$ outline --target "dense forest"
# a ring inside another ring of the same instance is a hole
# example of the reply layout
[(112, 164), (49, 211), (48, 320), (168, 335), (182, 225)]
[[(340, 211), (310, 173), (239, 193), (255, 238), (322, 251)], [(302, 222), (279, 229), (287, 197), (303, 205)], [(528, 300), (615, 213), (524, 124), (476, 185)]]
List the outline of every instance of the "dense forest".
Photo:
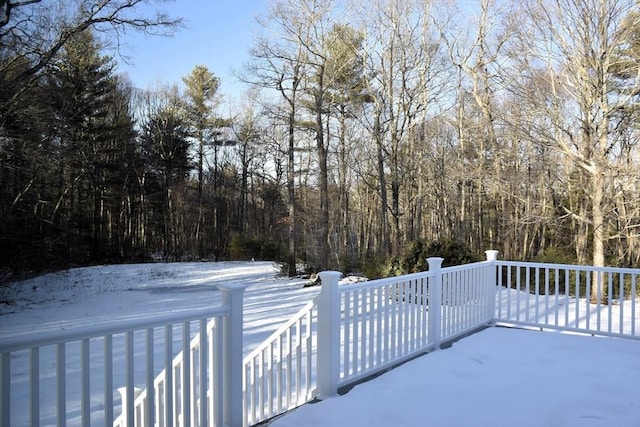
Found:
[(498, 249), (505, 258), (640, 267), (640, 9), (636, 0), (478, 0), (470, 14), (456, 2), (425, 0), (274, 0), (260, 22), (246, 67), (238, 73), (248, 91), (231, 115), (221, 115), (220, 79), (198, 63), (181, 81), (154, 88), (136, 88), (118, 70), (108, 38), (125, 37), (129, 30), (168, 35), (180, 29), (179, 17), (137, 15), (136, 6), (142, 0), (0, 0), (0, 277), (7, 278), (81, 265), (167, 260), (272, 259), (282, 261), (292, 275), (300, 263), (315, 269), (372, 269), (423, 244), (480, 254), (487, 249)]

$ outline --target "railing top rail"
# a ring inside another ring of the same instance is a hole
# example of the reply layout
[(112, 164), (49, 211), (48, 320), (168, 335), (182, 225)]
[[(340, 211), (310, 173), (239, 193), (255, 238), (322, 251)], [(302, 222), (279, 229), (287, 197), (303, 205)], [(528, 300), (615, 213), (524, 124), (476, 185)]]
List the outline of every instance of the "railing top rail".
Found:
[(460, 271), (471, 270), (480, 267), (489, 265), (493, 262), (485, 260), (486, 261), (481, 261), (473, 263), (459, 265), (453, 266), (444, 267), (440, 270), (443, 274), (447, 273)]
[(585, 265), (572, 265), (568, 264), (546, 263), (512, 261), (498, 260), (496, 262), (498, 266), (504, 266), (542, 268), (569, 270), (594, 271), (619, 273), (630, 274), (636, 274), (640, 275), (640, 268), (633, 268), (611, 267), (606, 266), (602, 267), (598, 267)]
[(399, 282), (404, 281), (419, 279), (430, 277), (434, 277), (434, 272), (430, 271), (421, 272), (404, 275), (372, 280), (355, 284), (343, 285), (338, 288), (340, 292), (349, 292), (378, 287)]
[(33, 334), (3, 337), (0, 343), (0, 353), (27, 349), (39, 346), (53, 345), (61, 343), (69, 342), (138, 330), (158, 327), (178, 323), (220, 316), (225, 316), (229, 314), (228, 307), (220, 306), (194, 310), (166, 313), (160, 315), (121, 319), (101, 324), (75, 327), (70, 329), (51, 331)]
[[(415, 273), (372, 280), (355, 284), (344, 285), (339, 287), (339, 290), (343, 292), (352, 291), (357, 291), (395, 283), (402, 281), (412, 280), (433, 277), (435, 272), (431, 271), (424, 271)], [(459, 271), (469, 270), (492, 263), (490, 261), (481, 261), (479, 262), (455, 266), (445, 267), (441, 269), (441, 273), (447, 273)]]

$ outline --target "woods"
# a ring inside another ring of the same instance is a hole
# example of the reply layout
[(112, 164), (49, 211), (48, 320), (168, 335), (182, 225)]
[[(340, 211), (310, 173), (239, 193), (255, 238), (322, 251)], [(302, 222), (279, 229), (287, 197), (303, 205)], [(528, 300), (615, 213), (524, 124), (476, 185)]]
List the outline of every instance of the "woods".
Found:
[(116, 62), (104, 44), (104, 30), (122, 35), (125, 28), (168, 34), (178, 29), (180, 20), (160, 14), (152, 18), (136, 16), (136, 0), (70, 1), (64, 8), (49, 0), (5, 1), (0, 1), (0, 269), (3, 277), (88, 264), (161, 260), (272, 259), (284, 262), (291, 276), (298, 264), (346, 271), (380, 266), (422, 242), (449, 242), (478, 254), (488, 248), (500, 250), (504, 258), (640, 267), (640, 9), (634, 0), (572, 0), (480, 1), (473, 5), (425, 0), (273, 0), (249, 51), (251, 58), (239, 76), (248, 89), (242, 103), (223, 112), (219, 78), (199, 63), (182, 80), (151, 88), (135, 88), (117, 69)]

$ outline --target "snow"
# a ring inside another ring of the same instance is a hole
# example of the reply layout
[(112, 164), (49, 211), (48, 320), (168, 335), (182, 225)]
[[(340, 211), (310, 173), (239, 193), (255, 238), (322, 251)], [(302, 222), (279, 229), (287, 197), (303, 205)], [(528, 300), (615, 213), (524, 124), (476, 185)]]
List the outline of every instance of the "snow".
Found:
[[(371, 381), (357, 386), (347, 394), (291, 411), (272, 423), (273, 427), (304, 426), (480, 426), (638, 426), (640, 417), (640, 341), (499, 328), (491, 328), (458, 341), (451, 348), (434, 352), (407, 363)], [(221, 300), (217, 285), (224, 283), (246, 283), (244, 345), (245, 354), (260, 343), (319, 292), (319, 287), (304, 287), (306, 280), (279, 278), (277, 265), (264, 262), (230, 262), (122, 265), (82, 268), (43, 276), (0, 288), (0, 338), (22, 334), (38, 334), (77, 326), (219, 305)], [(28, 357), (21, 351), (12, 361), (12, 414), (16, 425), (26, 425), (29, 410), (26, 396)], [(53, 386), (45, 384), (41, 386), (42, 399), (41, 425), (55, 425), (55, 395)], [(69, 412), (77, 408), (75, 382), (68, 381)], [(92, 406), (92, 425), (100, 425), (100, 395)], [(71, 426), (81, 423), (77, 410), (67, 422)], [(47, 352), (41, 352), (41, 364), (45, 363)]]
[(274, 421), (270, 427), (294, 427), (303, 425), (309, 427), (374, 426), (503, 427), (554, 427), (638, 427), (640, 419), (640, 342), (626, 339), (602, 338), (496, 327), (485, 330), (463, 339), (448, 349), (433, 352), (409, 362), (353, 389), (344, 395), (301, 407)]

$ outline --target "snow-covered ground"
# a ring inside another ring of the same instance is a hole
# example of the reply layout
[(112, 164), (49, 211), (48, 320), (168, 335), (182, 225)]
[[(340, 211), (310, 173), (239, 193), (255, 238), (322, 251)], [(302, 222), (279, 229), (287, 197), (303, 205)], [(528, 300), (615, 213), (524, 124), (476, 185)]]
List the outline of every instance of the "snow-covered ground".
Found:
[[(639, 426), (640, 414), (640, 341), (492, 328), (462, 340), (449, 349), (435, 352), (408, 363), (370, 382), (358, 386), (344, 396), (301, 408), (275, 421), (273, 426), (419, 426), (423, 425), (448, 426)], [(91, 267), (47, 275), (0, 289), (0, 338), (22, 334), (36, 334), (83, 325), (219, 305), (221, 297), (216, 285), (223, 283), (244, 283), (248, 285), (245, 295), (244, 354), (260, 343), (318, 293), (319, 287), (304, 287), (305, 281), (278, 277), (278, 265), (261, 262), (240, 263), (199, 263), (151, 264)], [(24, 360), (11, 360), (18, 383), (12, 387), (12, 412), (16, 426), (25, 425), (28, 413), (27, 384), (27, 355), (23, 353)], [(53, 386), (41, 387), (43, 406), (41, 413), (42, 425), (55, 425)], [(77, 414), (68, 419), (68, 426), (79, 425), (80, 419)]]
[(448, 349), (430, 353), (405, 364), (375, 379), (357, 386), (345, 395), (301, 407), (272, 422), (271, 427), (384, 427), (388, 426), (487, 427), (634, 427), (640, 426), (640, 342), (634, 340), (579, 336), (556, 333), (502, 328), (490, 328), (461, 340)]

